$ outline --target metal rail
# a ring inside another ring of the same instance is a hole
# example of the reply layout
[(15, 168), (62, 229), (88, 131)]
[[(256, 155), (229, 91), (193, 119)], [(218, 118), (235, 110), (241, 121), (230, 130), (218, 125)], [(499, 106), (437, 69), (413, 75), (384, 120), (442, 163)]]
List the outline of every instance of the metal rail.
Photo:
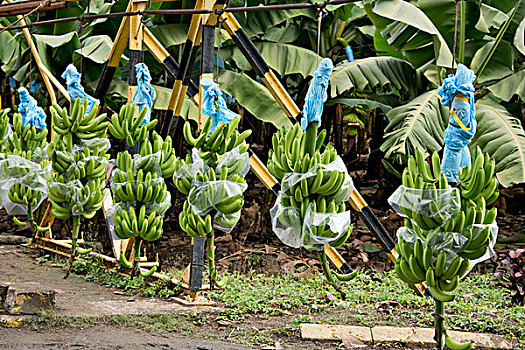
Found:
[[(74, 21), (84, 21), (104, 18), (108, 18), (151, 15), (177, 15), (210, 14), (214, 13), (214, 10), (204, 9), (164, 9), (160, 10), (144, 10), (120, 12), (104, 14), (90, 15), (86, 15), (74, 17), (68, 17), (50, 20), (36, 21), (30, 24), (10, 27), (8, 30), (13, 30), (27, 28), (31, 28), (35, 26), (60, 23)], [(232, 13), (239, 12), (252, 12), (275, 11), (281, 10), (304, 9), (310, 8), (321, 9), (329, 5), (334, 5), (352, 3), (359, 0), (331, 0), (317, 4), (303, 3), (291, 4), (271, 5), (257, 6), (235, 7), (228, 7), (223, 11)]]

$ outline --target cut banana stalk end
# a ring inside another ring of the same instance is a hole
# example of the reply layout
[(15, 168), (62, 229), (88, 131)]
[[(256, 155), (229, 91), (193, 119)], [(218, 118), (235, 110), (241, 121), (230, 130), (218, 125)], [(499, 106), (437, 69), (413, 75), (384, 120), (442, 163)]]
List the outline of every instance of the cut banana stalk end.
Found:
[(50, 225), (43, 227), (36, 225), (36, 230), (39, 232), (46, 232), (50, 230), (51, 228), (51, 226)]
[(90, 253), (91, 251), (92, 253), (92, 248), (83, 249), (79, 247), (76, 248), (78, 254), (81, 255), (85, 255)]
[(347, 282), (353, 279), (357, 276), (358, 272), (359, 271), (354, 271), (348, 274), (340, 274), (334, 271), (333, 273), (338, 280), (343, 282)]
[(153, 266), (150, 270), (140, 269), (139, 270), (140, 275), (144, 277), (149, 277), (153, 275), (156, 272), (157, 268), (156, 266)]
[(19, 226), (23, 226), (27, 225), (27, 222), (26, 221), (22, 221), (18, 219), (18, 218), (14, 216), (13, 219), (14, 223)]
[(445, 345), (452, 350), (469, 350), (473, 348), (473, 344), (471, 342), (461, 343), (454, 341), (445, 331)]
[(120, 255), (119, 260), (122, 265), (127, 268), (131, 268), (132, 267), (132, 263), (128, 261), (125, 257), (124, 252), (121, 252)]
[(228, 277), (224, 276), (226, 277), (224, 277), (219, 281), (215, 280), (215, 283), (216, 287), (221, 288), (222, 288), (226, 285), (228, 281)]

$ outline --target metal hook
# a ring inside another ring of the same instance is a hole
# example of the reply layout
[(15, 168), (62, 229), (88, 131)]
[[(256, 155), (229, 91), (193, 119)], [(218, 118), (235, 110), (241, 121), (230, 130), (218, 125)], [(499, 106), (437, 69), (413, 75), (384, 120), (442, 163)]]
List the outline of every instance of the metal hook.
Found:
[(142, 24), (144, 24), (150, 21), (152, 19), (150, 18), (145, 17), (147, 13), (151, 10), (152, 3), (151, 0), (148, 0), (148, 4), (146, 10), (142, 12), (141, 18), (140, 19)]

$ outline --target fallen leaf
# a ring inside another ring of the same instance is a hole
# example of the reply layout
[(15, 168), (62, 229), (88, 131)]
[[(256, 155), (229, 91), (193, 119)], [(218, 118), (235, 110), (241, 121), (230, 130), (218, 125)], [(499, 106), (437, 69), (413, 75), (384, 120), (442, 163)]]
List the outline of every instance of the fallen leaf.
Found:
[(333, 301), (337, 299), (334, 295), (329, 292), (326, 292), (326, 297), (329, 301)]
[(342, 343), (348, 348), (362, 348), (367, 346), (366, 343), (365, 343), (356, 337), (351, 335), (346, 335), (342, 337)]

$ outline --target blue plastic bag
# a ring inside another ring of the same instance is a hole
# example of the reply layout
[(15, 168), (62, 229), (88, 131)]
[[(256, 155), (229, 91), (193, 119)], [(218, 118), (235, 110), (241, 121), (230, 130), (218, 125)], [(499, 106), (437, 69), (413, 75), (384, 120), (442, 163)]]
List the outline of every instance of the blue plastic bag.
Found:
[(228, 124), (235, 118), (240, 118), (239, 115), (229, 110), (225, 100), (223, 94), (220, 90), (219, 85), (209, 78), (204, 78), (201, 82), (203, 89), (203, 97), (202, 112), (208, 117), (212, 117), (212, 124), (210, 130), (211, 133), (216, 129), (219, 123)]
[(355, 60), (352, 48), (349, 45), (345, 47), (345, 51), (347, 56), (347, 60), (350, 62), (353, 62)]
[(17, 82), (13, 77), (9, 77), (9, 82), (10, 88), (15, 89), (17, 85)]
[(324, 58), (319, 64), (318, 68), (314, 69), (314, 76), (311, 82), (307, 93), (305, 99), (304, 107), (302, 112), (303, 116), (301, 120), (301, 129), (306, 130), (308, 124), (312, 122), (318, 122), (318, 128), (321, 124), (321, 117), (323, 112), (324, 102), (326, 101), (327, 97), (328, 80), (333, 70), (333, 64), (330, 58)]
[(26, 88), (20, 87), (18, 90), (20, 101), (18, 107), (18, 111), (21, 115), (24, 129), (28, 123), (29, 123), (39, 129), (46, 128), (46, 116), (42, 108), (37, 105), (37, 101), (30, 95)]
[(132, 103), (139, 107), (139, 114), (143, 108), (149, 108), (144, 118), (141, 122), (141, 124), (148, 124), (150, 120), (153, 103), (156, 97), (156, 92), (151, 85), (151, 81), (152, 79), (148, 67), (143, 63), (136, 64), (137, 89), (132, 99)]
[(39, 91), (40, 87), (40, 83), (35, 82), (37, 81), (32, 80), (30, 83), (30, 86), (29, 91), (33, 93), (37, 93)]
[(81, 74), (77, 70), (73, 64), (69, 64), (64, 72), (61, 77), (66, 80), (66, 85), (67, 91), (70, 97), (72, 102), (75, 102), (77, 98), (80, 98), (82, 103), (86, 98), (88, 102), (87, 107), (86, 114), (89, 114), (94, 105), (98, 105), (100, 104), (99, 100), (87, 94), (84, 90), (80, 83)]
[(475, 134), (477, 125), (475, 114), (474, 88), (473, 84), (476, 79), (474, 72), (461, 64), (459, 64), (455, 75), (450, 75), (444, 81), (443, 85), (438, 89), (438, 93), (442, 96), (441, 102), (445, 107), (450, 107), (449, 124), (444, 133), (444, 140), (445, 146), (443, 158), (441, 165), (441, 172), (444, 173), (448, 181), (455, 183), (459, 181), (459, 169), (468, 166), (470, 160), (468, 146)]

